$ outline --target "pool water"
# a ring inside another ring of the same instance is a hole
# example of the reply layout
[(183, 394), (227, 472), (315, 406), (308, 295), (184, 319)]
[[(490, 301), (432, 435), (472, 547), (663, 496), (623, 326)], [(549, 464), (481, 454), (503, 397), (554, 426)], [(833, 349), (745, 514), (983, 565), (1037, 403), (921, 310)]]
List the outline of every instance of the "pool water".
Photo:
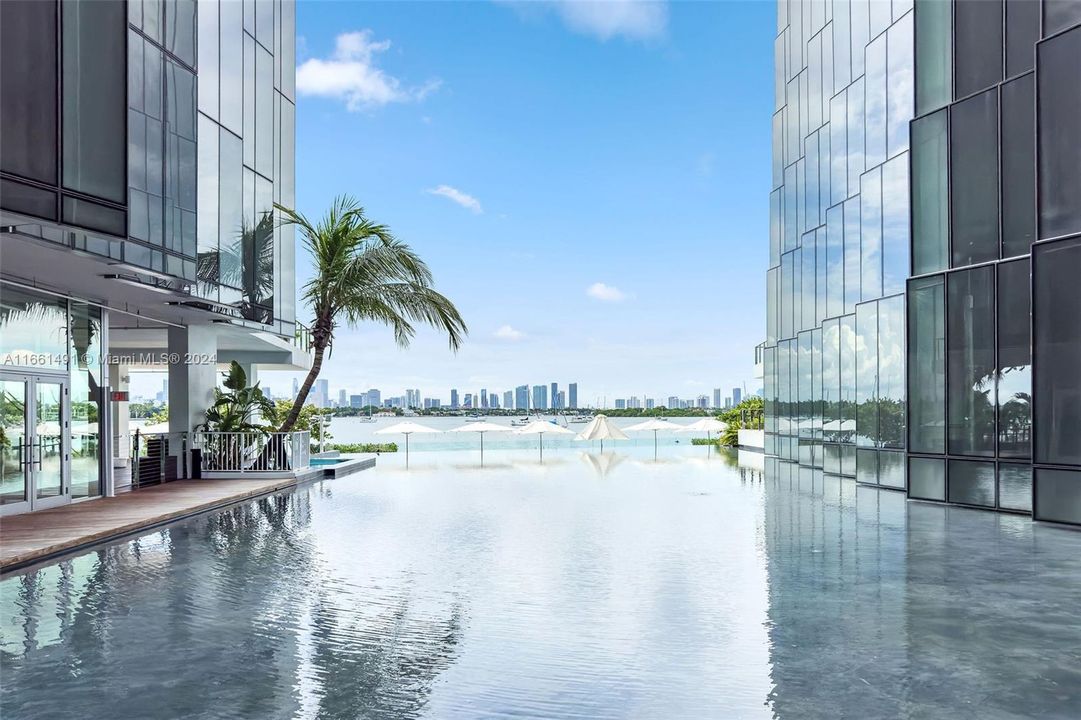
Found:
[(376, 470), (318, 483), (175, 524), (0, 581), (0, 716), (7, 718), (857, 718), (1081, 717), (1081, 533), (1033, 524), (1027, 519), (905, 501), (902, 495), (780, 465), (762, 472), (706, 447), (632, 448), (612, 452), (546, 451), (543, 463), (529, 450), (474, 452), (414, 452), (407, 471), (401, 454), (383, 455)]
[(348, 458), (340, 458), (337, 457), (333, 458), (310, 458), (310, 466), (322, 466), (335, 465), (345, 461)]

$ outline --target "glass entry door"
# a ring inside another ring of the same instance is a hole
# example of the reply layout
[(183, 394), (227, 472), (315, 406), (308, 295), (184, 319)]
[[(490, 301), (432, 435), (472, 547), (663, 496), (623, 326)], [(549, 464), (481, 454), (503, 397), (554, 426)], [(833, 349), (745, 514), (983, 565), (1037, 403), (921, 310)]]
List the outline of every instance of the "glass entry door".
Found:
[(0, 513), (42, 509), (71, 501), (68, 474), (69, 455), (67, 437), (68, 424), (67, 381), (61, 377), (8, 374), (0, 374), (0, 496)]

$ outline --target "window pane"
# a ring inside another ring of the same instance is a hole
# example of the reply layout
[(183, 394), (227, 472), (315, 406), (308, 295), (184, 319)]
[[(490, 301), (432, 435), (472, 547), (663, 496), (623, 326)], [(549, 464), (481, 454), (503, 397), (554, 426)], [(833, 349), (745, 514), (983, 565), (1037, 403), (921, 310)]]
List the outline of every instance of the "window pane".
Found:
[(1081, 22), (1081, 5), (1075, 0), (1045, 0), (1043, 4), (1044, 10), (1044, 37)]
[(955, 98), (960, 98), (989, 87), (1002, 79), (1003, 10), (1001, 0), (955, 0), (954, 7), (955, 31), (954, 35), (955, 51), (954, 58)]
[(75, 498), (93, 497), (101, 494), (99, 466), (100, 441), (98, 420), (101, 416), (101, 388), (103, 384), (102, 367), (103, 358), (102, 346), (101, 308), (73, 301), (71, 308), (70, 387), (70, 425), (71, 429), (70, 478), (71, 495)]
[(995, 507), (995, 465), (991, 462), (982, 462), (950, 460), (948, 471), (948, 498), (950, 502), (989, 507)]
[(6, 368), (25, 367), (64, 369), (68, 338), (67, 301), (50, 296), (16, 288), (7, 284), (0, 284), (0, 365)]
[(839, 91), (850, 83), (851, 79), (851, 42), (849, 14), (850, 10), (850, 3), (840, 0), (832, 0), (833, 6), (832, 11), (834, 31), (833, 55), (834, 71), (834, 92)]
[(908, 462), (908, 493), (912, 498), (945, 501), (945, 461), (940, 459), (909, 457)]
[(882, 295), (888, 295), (903, 292), (906, 279), (908, 275), (910, 242), (909, 237), (910, 219), (909, 196), (909, 157), (899, 156), (882, 165)]
[[(841, 436), (840, 421), (840, 320), (827, 320), (823, 325), (823, 351), (822, 360), (823, 436), (827, 442), (839, 441)], [(834, 471), (839, 471), (839, 467)]]
[(219, 10), (217, 0), (200, 0), (198, 14), (198, 102), (199, 110), (215, 120), (219, 117), (219, 24)]
[(827, 250), (827, 317), (836, 317), (844, 314), (844, 286), (845, 282), (844, 265), (845, 260), (844, 251), (843, 206), (838, 206), (828, 210), (827, 215), (826, 240)]
[[(856, 344), (855, 315), (849, 315), (841, 318), (840, 331), (840, 341), (841, 405), (840, 442), (855, 443), (856, 417)], [(842, 469), (847, 474), (854, 474), (854, 454), (852, 458), (853, 463), (852, 467)]]
[(1035, 154), (1034, 76), (1029, 74), (1003, 85), (1001, 89), (1002, 183), (1002, 257), (1011, 257), (1028, 253), (1035, 236)]
[(896, 22), (888, 31), (888, 74), (889, 78), (887, 112), (887, 157), (893, 157), (909, 148), (909, 123), (913, 116), (914, 101), (913, 96), (913, 30), (912, 15), (907, 15)]
[(1033, 472), (1031, 466), (1025, 465), (1001, 464), (998, 471), (999, 491), (999, 508), (1032, 512), (1032, 478)]
[(994, 270), (990, 265), (948, 275), (947, 298), (949, 449), (951, 454), (976, 455), (990, 455), (994, 454), (995, 348)]
[[(865, 118), (865, 131), (866, 167), (873, 167), (886, 160), (886, 128), (887, 80), (886, 76), (887, 62), (886, 35), (881, 35), (869, 44), (866, 50), (866, 72), (864, 80), (865, 104), (864, 108)], [(870, 3), (875, 6), (883, 3)]]
[[(847, 128), (848, 134), (847, 143), (848, 151), (847, 155), (849, 190), (849, 196), (854, 195), (858, 190), (859, 177), (866, 169), (864, 150), (864, 94), (863, 85), (865, 80), (861, 77), (850, 86), (847, 95)], [(860, 53), (862, 59), (863, 53), (861, 48)]]
[(255, 169), (268, 179), (273, 176), (274, 97), (273, 74), (273, 56), (260, 46), (256, 50), (256, 69), (255, 73), (256, 91), (255, 125), (256, 157)]
[(900, 295), (878, 301), (878, 415), (880, 447), (903, 449), (905, 433), (905, 394), (904, 297)]
[(1036, 469), (1036, 490), (1035, 494), (1036, 503), (1034, 518), (1038, 520), (1068, 523), (1081, 524), (1081, 472), (1066, 470)]
[(267, 307), (273, 307), (275, 258), (274, 235), (273, 187), (270, 181), (260, 176), (255, 176), (255, 183), (254, 273), (255, 304)]
[(801, 318), (800, 329), (805, 330), (813, 329), (816, 325), (815, 315), (816, 311), (816, 272), (815, 261), (816, 257), (815, 232), (813, 231), (804, 236), (804, 245), (801, 249), (802, 255), (801, 290)]
[(1039, 230), (1041, 238), (1051, 238), (1081, 232), (1081, 160), (1081, 86), (1077, 68), (1081, 67), (1081, 26), (1042, 43), (1038, 46), (1038, 114)]
[(57, 193), (4, 178), (0, 178), (0, 204), (4, 209), (45, 219), (57, 220)]
[(256, 106), (256, 41), (246, 33), (243, 38), (244, 53), (243, 94), (243, 159), (245, 166), (255, 169), (255, 151), (256, 133), (255, 128)]
[(909, 451), (931, 453), (945, 453), (945, 322), (944, 279), (940, 276), (915, 280), (910, 283), (908, 296), (909, 310), (908, 383), (909, 393)]
[(64, 196), (62, 202), (62, 221), (67, 223), (117, 236), (122, 236), (126, 234), (126, 212), (112, 207), (98, 204), (84, 199), (68, 196)]
[(913, 172), (912, 195), (912, 251), (913, 273), (918, 275), (945, 269), (947, 264), (948, 228), (947, 139), (947, 111), (943, 110), (915, 121), (912, 128), (913, 138), (912, 163)]
[(860, 249), (861, 287), (860, 295), (862, 302), (876, 299), (882, 295), (882, 201), (881, 168), (877, 167), (861, 176), (860, 205), (860, 230), (861, 236)]
[(877, 450), (862, 447), (857, 449), (856, 460), (856, 478), (858, 482), (869, 484), (878, 484), (878, 454)]
[(847, 177), (847, 147), (846, 116), (847, 112), (846, 101), (847, 91), (843, 91), (830, 100), (830, 147), (831, 151), (830, 172), (830, 205), (841, 202), (848, 196)]
[(1081, 238), (1033, 246), (1033, 299), (1035, 368), (1033, 402), (1035, 413), (1035, 460), (1042, 463), (1081, 464), (1081, 283)]
[[(0, 2), (0, 125), (3, 129), (3, 150), (0, 154), (0, 169), (55, 186), (57, 182), (57, 154), (56, 131), (57, 114), (56, 3), (22, 1)], [(5, 199), (3, 206), (18, 211), (17, 207), (8, 204)]]
[(954, 105), (951, 111), (950, 149), (951, 169), (951, 218), (953, 266), (957, 267), (991, 260), (998, 257), (998, 215), (998, 123), (997, 92), (992, 90)]
[(194, 67), (196, 63), (196, 0), (170, 0), (165, 6), (165, 12), (167, 19), (166, 48), (188, 65)]
[(1006, 76), (1010, 77), (1034, 68), (1035, 44), (1039, 38), (1040, 3), (1029, 0), (1006, 0)]
[(858, 199), (854, 198), (844, 202), (844, 312), (850, 313), (855, 311), (855, 307), (861, 298), (861, 231), (860, 208)]
[(951, 98), (952, 3), (948, 0), (916, 0), (915, 17), (916, 68), (917, 76), (915, 86), (917, 115), (947, 105)]
[[(200, 283), (216, 283), (219, 275), (218, 249), (218, 159), (219, 129), (216, 124), (201, 114), (198, 118), (198, 127), (197, 166), (198, 170), (197, 197), (199, 211), (197, 217), (197, 241), (198, 245), (197, 270)], [(210, 291), (209, 287), (203, 286), (199, 295), (206, 297)]]
[(905, 485), (905, 475), (904, 468), (905, 454), (900, 452), (878, 451), (878, 483), (883, 486), (903, 489)]
[(237, 134), (243, 133), (243, 82), (244, 60), (243, 25), (243, 7), (241, 2), (232, 0), (219, 3), (220, 33), (220, 122)]
[(123, 2), (111, 1), (89, 3), (63, 2), (63, 185), (70, 189), (118, 203), (125, 203), (127, 195), (125, 122), (126, 118), (126, 8)]
[(221, 130), (219, 137), (219, 223), (218, 231), (220, 258), (220, 283), (238, 289), (241, 287), (243, 267), (242, 261), (243, 193), (243, 147), (240, 138), (225, 130)]
[(999, 348), (998, 413), (999, 454), (1003, 457), (1030, 457), (1031, 399), (1030, 321), (1030, 284), (1028, 259), (998, 265), (998, 344)]
[(878, 369), (877, 355), (878, 339), (878, 324), (877, 303), (872, 302), (857, 305), (855, 325), (855, 359), (856, 445), (868, 447), (878, 446), (878, 410), (877, 403)]

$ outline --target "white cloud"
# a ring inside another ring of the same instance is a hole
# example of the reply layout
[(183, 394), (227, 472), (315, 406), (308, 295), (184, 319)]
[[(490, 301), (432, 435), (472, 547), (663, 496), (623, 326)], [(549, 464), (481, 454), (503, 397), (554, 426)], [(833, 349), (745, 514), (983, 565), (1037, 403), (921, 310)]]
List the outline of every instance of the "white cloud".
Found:
[(597, 282), (590, 286), (587, 290), (587, 295), (595, 299), (606, 302), (619, 302), (625, 299), (626, 295), (616, 287), (607, 285), (605, 283)]
[[(606, 40), (619, 35), (636, 40), (656, 38), (664, 34), (668, 19), (668, 9), (666, 0), (552, 0), (544, 5), (553, 9), (559, 16), (565, 25), (573, 31)], [(538, 6), (531, 3), (515, 3), (523, 12)]]
[(474, 213), (479, 214), (483, 212), (480, 202), (476, 198), (453, 187), (446, 185), (439, 185), (438, 187), (425, 191), (430, 194), (445, 197), (449, 199), (462, 207), (470, 210)]
[(390, 40), (374, 41), (370, 29), (338, 34), (332, 55), (328, 59), (311, 58), (300, 64), (296, 72), (297, 91), (302, 94), (343, 100), (350, 111), (393, 103), (420, 101), (440, 86), (440, 80), (432, 80), (418, 87), (407, 88), (397, 79), (376, 66), (376, 56), (390, 48)]
[(525, 334), (509, 325), (503, 325), (494, 332), (494, 337), (502, 340), (513, 341), (518, 341), (526, 338)]

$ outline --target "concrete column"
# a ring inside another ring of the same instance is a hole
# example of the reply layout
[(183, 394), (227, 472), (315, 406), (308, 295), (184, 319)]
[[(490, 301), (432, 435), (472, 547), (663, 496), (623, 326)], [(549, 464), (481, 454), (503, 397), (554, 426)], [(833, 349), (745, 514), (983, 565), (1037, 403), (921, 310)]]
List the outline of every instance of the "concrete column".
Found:
[[(112, 452), (111, 485), (106, 485), (105, 494), (111, 496), (130, 489), (131, 481), (130, 459), (131, 451), (130, 411), (128, 402), (109, 402), (107, 397), (106, 400), (111, 407), (110, 429), (111, 433)], [(108, 385), (111, 390), (128, 392), (130, 380), (130, 366), (126, 364), (108, 364)]]
[(195, 325), (187, 327), (168, 327), (168, 352), (170, 356), (168, 370), (169, 427), (171, 432), (190, 432), (199, 424), (205, 421), (205, 412), (213, 402), (213, 392), (217, 383), (217, 372), (216, 363), (207, 359), (217, 359), (217, 329), (211, 325)]

